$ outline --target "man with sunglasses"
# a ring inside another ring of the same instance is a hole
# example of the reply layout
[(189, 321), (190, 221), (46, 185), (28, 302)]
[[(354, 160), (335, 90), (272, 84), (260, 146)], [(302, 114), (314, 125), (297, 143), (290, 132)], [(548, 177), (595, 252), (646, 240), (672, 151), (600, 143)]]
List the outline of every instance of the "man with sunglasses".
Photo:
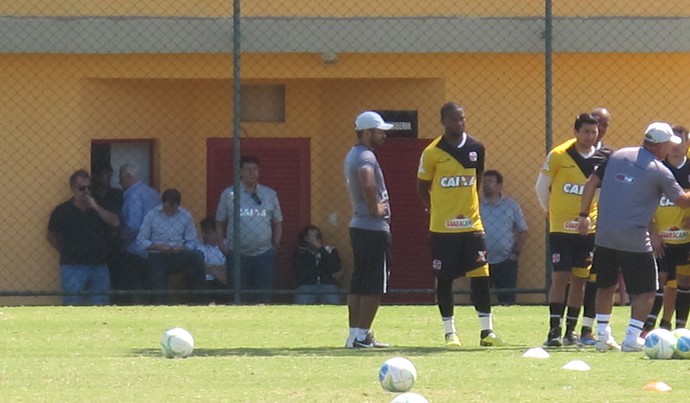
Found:
[[(283, 217), (277, 194), (273, 189), (258, 183), (259, 175), (259, 159), (254, 156), (244, 156), (240, 162), (240, 207), (239, 230), (241, 235), (235, 244), (233, 238), (234, 186), (227, 187), (221, 194), (216, 214), (216, 232), (219, 239), (224, 239), (220, 247), (227, 254), (228, 281), (231, 288), (234, 277), (233, 256), (234, 252), (240, 253), (240, 281), (242, 290), (271, 290), (273, 286), (275, 259), (282, 236), (282, 225)], [(267, 293), (242, 298), (243, 302), (271, 303), (271, 295)]]
[(91, 178), (87, 171), (81, 169), (74, 172), (70, 177), (69, 182), (73, 197), (56, 207), (51, 214), (48, 225), (47, 240), (60, 254), (60, 271), (64, 305), (104, 305), (109, 303), (110, 278), (107, 265), (108, 249), (108, 239), (113, 228), (119, 225), (119, 216), (99, 206), (90, 193)]

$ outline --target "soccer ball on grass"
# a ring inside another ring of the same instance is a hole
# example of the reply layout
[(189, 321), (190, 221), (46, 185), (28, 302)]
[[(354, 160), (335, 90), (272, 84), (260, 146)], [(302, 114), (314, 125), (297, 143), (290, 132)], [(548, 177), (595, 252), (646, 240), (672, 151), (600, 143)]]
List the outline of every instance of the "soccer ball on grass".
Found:
[(682, 328), (678, 328), (672, 332), (676, 342), (675, 350), (674, 348), (673, 358), (684, 359), (690, 359), (690, 329)]
[(417, 377), (417, 372), (415, 367), (412, 362), (402, 357), (393, 357), (384, 362), (379, 371), (379, 381), (384, 390), (392, 392), (406, 392), (412, 387)]
[(171, 328), (164, 332), (160, 341), (161, 350), (164, 357), (169, 358), (186, 358), (192, 354), (194, 346), (194, 340), (192, 335), (186, 330), (182, 328)]
[(675, 348), (676, 340), (672, 333), (666, 329), (658, 328), (649, 332), (645, 338), (644, 350), (647, 356), (652, 359), (670, 359), (673, 355)]

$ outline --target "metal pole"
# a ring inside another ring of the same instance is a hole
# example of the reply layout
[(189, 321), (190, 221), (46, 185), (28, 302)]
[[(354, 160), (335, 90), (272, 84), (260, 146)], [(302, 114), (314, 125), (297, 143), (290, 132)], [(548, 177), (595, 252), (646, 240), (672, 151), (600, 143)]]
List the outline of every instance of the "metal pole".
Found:
[[(552, 57), (553, 24), (552, 4), (552, 0), (545, 0), (545, 30), (544, 34), (545, 42), (545, 146), (547, 155), (552, 148), (553, 136), (553, 99), (552, 82), (553, 78)], [(549, 224), (547, 219), (545, 234), (545, 275), (545, 295), (548, 303), (548, 294), (552, 280), (552, 273), (548, 239), (549, 235)]]
[(241, 82), (240, 78), (241, 68), (240, 58), (241, 54), (240, 7), (241, 0), (233, 0), (233, 168), (234, 197), (233, 202), (233, 254), (232, 252), (233, 265), (234, 303), (239, 305), (240, 301), (241, 278), (240, 273), (240, 256), (237, 248), (240, 237), (239, 225), (240, 213), (240, 169), (239, 162), (241, 157), (240, 142), (241, 127), (240, 126), (241, 109), (240, 96)]

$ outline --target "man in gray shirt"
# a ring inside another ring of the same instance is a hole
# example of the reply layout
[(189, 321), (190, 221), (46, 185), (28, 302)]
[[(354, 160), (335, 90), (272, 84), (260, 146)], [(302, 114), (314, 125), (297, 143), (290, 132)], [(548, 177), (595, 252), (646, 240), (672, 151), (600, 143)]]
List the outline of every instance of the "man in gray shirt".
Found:
[(393, 125), (385, 122), (377, 112), (367, 111), (362, 113), (356, 118), (355, 127), (357, 142), (347, 154), (344, 164), (344, 173), (353, 210), (353, 216), (350, 222), (350, 235), (354, 259), (354, 267), (349, 294), (347, 299), (349, 318), (349, 335), (345, 343), (345, 348), (357, 348), (388, 347), (388, 345), (377, 341), (370, 329), (381, 301), (381, 295), (386, 292), (389, 270), (391, 241), (390, 224), (391, 213), (388, 195), (382, 171), (373, 150), (383, 145), (386, 136), (385, 131), (391, 129)]
[[(230, 285), (234, 277), (233, 260), (233, 253), (240, 253), (240, 268), (241, 290), (271, 290), (273, 286), (274, 270), (276, 253), (282, 237), (282, 213), (276, 191), (258, 183), (259, 175), (259, 162), (256, 156), (244, 156), (240, 162), (240, 195), (239, 199), (240, 209), (239, 228), (241, 236), (237, 241), (237, 250), (232, 249), (235, 244), (233, 237), (234, 186), (227, 188), (221, 194), (216, 213), (216, 232), (219, 239), (224, 239), (220, 247), (227, 254), (228, 280)], [(249, 300), (260, 303), (271, 303), (271, 294), (261, 294), (254, 298), (243, 298), (243, 302)]]
[[(662, 162), (668, 154), (672, 143), (678, 144), (680, 140), (667, 123), (656, 122), (649, 125), (645, 133), (643, 146), (623, 148), (613, 153), (589, 178), (584, 188), (578, 224), (580, 233), (586, 233), (589, 223), (588, 212), (597, 188), (601, 187), (598, 206), (598, 216), (595, 243), (596, 247), (592, 269), (597, 275), (596, 315), (598, 340), (596, 347), (599, 351), (620, 350), (627, 352), (641, 351), (644, 347), (639, 337), (646, 318), (651, 309), (658, 284), (657, 268), (653, 253), (648, 229), (662, 194), (678, 206), (684, 208), (690, 207), (690, 192), (685, 193), (676, 181), (672, 173)], [(619, 273), (622, 273), (628, 291), (631, 296), (631, 318), (622, 347), (615, 342), (609, 325)]]

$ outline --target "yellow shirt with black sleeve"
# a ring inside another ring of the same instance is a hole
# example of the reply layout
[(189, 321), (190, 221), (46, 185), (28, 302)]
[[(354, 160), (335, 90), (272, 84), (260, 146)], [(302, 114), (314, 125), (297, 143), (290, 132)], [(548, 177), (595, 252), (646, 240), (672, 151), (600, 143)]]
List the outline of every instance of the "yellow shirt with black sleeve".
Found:
[[(683, 221), (690, 216), (690, 210), (678, 207), (664, 196), (662, 196), (654, 217), (655, 226), (662, 240), (667, 244), (684, 244), (690, 242), (690, 233), (688, 229), (684, 228)], [(690, 188), (690, 162), (687, 160), (680, 168), (672, 166), (665, 161), (663, 162), (671, 171), (681, 187), (687, 192)]]
[[(550, 232), (559, 233), (578, 234), (578, 228), (577, 223), (581, 205), (582, 192), (587, 179), (601, 160), (597, 152), (588, 158), (582, 156), (575, 147), (575, 140), (571, 139), (552, 149), (545, 160), (542, 173), (552, 179), (549, 201), (549, 218)], [(591, 225), (588, 233), (594, 233), (596, 228), (597, 208), (597, 202), (595, 197), (590, 207), (589, 216), (591, 220)]]
[(465, 133), (465, 139), (457, 148), (444, 140), (442, 135), (435, 139), (422, 153), (420, 160), (417, 176), (420, 180), (431, 181), (430, 196), (431, 203), (430, 216), (430, 231), (438, 233), (458, 233), (484, 231), (479, 212), (479, 201), (477, 185), (477, 180), (484, 170), (485, 149), (482, 143)]

